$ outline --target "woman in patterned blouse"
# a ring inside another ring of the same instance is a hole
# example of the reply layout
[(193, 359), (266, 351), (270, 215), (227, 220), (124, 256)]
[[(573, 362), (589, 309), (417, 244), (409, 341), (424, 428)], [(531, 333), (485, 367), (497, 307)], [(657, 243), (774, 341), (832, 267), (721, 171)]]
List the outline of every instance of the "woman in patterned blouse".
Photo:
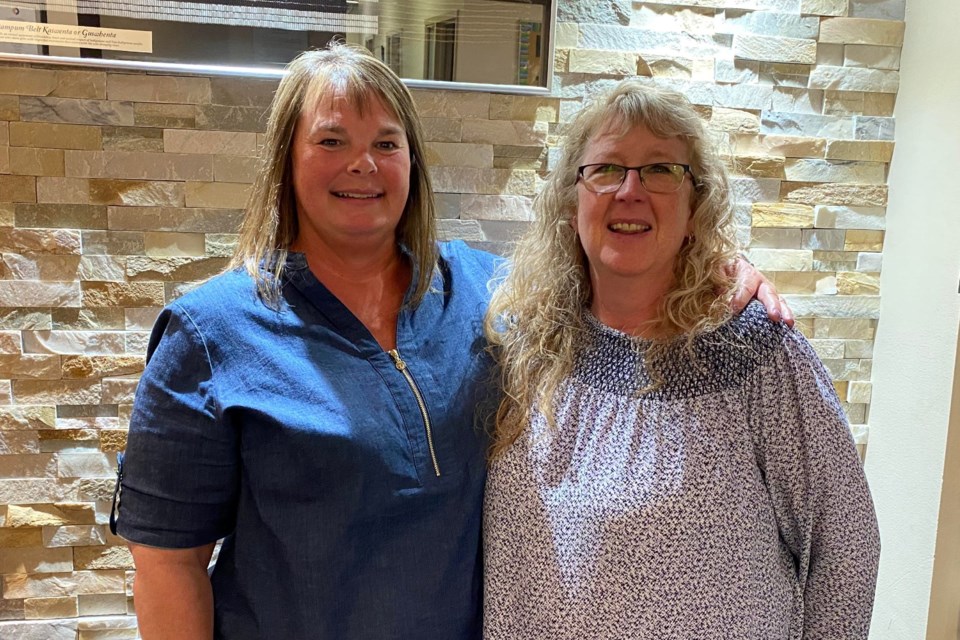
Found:
[(497, 346), (506, 393), (498, 412), (485, 503), (485, 638), (510, 640), (608, 638), (792, 640), (867, 638), (880, 551), (877, 523), (862, 467), (829, 375), (803, 336), (785, 325), (772, 323), (755, 303), (734, 317), (726, 304), (736, 284), (724, 267), (737, 252), (727, 178), (720, 159), (710, 148), (697, 113), (682, 95), (627, 81), (579, 113), (567, 131), (563, 156), (536, 202), (537, 221), (515, 250), (513, 269), (497, 289), (488, 315), (487, 334)]

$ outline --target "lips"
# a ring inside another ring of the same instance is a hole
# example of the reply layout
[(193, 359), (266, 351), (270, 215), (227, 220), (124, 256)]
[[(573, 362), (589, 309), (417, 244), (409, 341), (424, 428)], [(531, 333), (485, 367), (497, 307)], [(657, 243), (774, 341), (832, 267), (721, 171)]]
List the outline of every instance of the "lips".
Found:
[(607, 228), (615, 233), (630, 234), (637, 234), (652, 230), (651, 226), (647, 224), (638, 222), (616, 222), (610, 224)]
[(352, 192), (340, 191), (335, 191), (331, 193), (338, 198), (355, 199), (362, 200), (379, 198), (383, 195), (380, 193)]

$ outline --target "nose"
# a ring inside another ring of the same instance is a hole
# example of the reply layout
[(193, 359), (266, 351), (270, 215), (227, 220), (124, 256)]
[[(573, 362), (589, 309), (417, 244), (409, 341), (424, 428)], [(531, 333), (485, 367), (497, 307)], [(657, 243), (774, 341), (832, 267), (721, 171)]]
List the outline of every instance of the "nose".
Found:
[(373, 156), (369, 150), (362, 150), (354, 155), (347, 168), (350, 173), (355, 174), (368, 174), (377, 172), (377, 166)]
[(622, 183), (616, 193), (616, 198), (620, 200), (636, 200), (648, 197), (648, 192), (642, 184), (639, 169), (628, 169)]

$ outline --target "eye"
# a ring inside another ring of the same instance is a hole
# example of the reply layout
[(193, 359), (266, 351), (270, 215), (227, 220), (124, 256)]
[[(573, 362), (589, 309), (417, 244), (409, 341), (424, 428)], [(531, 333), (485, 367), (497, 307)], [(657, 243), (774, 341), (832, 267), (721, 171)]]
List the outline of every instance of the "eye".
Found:
[(613, 174), (620, 173), (624, 168), (620, 166), (615, 164), (603, 164), (596, 167), (593, 173), (598, 174)]
[(673, 168), (677, 165), (669, 164), (651, 164), (653, 165), (648, 165), (645, 169), (648, 174), (675, 174), (675, 169)]
[(341, 145), (342, 141), (338, 139), (334, 138), (325, 138), (318, 141), (317, 143), (319, 146), (330, 147), (336, 147)]
[(384, 150), (395, 150), (401, 148), (395, 141), (387, 140), (376, 143), (377, 148)]

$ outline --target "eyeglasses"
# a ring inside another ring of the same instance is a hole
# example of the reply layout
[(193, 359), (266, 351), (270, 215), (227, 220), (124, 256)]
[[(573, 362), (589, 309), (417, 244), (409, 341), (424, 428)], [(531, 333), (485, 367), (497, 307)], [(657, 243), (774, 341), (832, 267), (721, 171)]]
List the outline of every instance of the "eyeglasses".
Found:
[(578, 179), (589, 191), (600, 194), (616, 192), (624, 182), (629, 171), (637, 170), (642, 185), (650, 193), (675, 193), (681, 188), (685, 174), (689, 172), (696, 187), (696, 180), (692, 173), (689, 165), (674, 163), (657, 163), (634, 167), (627, 167), (610, 163), (596, 163), (578, 167)]

